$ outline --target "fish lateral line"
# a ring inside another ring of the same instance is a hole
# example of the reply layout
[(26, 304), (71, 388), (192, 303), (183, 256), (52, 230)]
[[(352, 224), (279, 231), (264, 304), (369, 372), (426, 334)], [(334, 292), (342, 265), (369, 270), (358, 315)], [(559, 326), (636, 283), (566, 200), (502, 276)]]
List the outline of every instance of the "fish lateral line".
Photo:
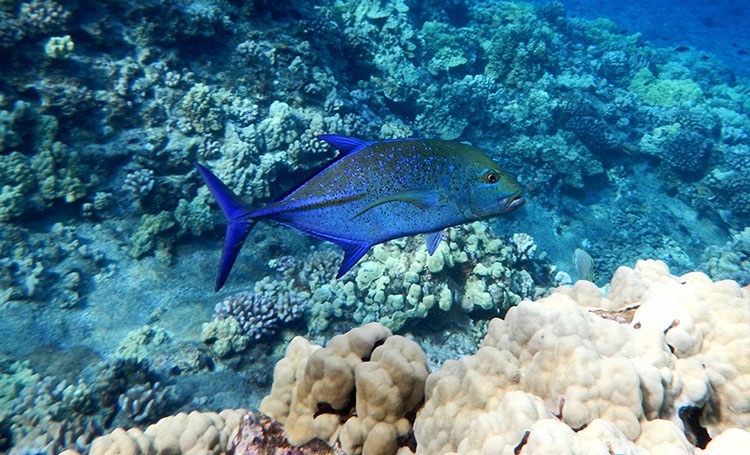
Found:
[(368, 193), (358, 193), (353, 195), (307, 203), (286, 207), (284, 205), (284, 200), (272, 204), (249, 214), (248, 216), (255, 219), (264, 218), (269, 218), (273, 219), (273, 216), (288, 213), (293, 213), (338, 206), (357, 201), (365, 197)]

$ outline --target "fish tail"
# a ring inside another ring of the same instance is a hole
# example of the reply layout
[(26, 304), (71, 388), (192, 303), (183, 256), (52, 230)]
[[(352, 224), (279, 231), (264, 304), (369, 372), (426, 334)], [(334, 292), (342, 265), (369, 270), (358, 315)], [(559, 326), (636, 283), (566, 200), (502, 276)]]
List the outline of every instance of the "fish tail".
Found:
[(225, 283), (240, 250), (250, 231), (258, 221), (248, 216), (251, 212), (250, 208), (217, 177), (202, 165), (195, 163), (195, 167), (199, 172), (219, 205), (227, 221), (227, 226), (219, 270), (215, 285), (215, 291), (219, 290)]

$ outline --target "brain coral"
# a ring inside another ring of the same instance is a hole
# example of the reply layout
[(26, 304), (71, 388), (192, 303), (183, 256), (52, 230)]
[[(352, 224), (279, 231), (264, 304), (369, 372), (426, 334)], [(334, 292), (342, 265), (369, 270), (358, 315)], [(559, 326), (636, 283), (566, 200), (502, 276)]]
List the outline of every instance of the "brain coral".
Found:
[[(509, 310), (504, 320), (494, 319), (477, 354), (446, 363), (426, 380), (426, 403), (416, 418), (414, 429), (419, 454), (521, 453), (580, 453), (637, 453), (645, 449), (657, 453), (693, 453), (693, 441), (700, 444), (730, 428), (750, 429), (750, 292), (731, 281), (712, 282), (707, 276), (696, 272), (677, 277), (669, 274), (667, 267), (658, 261), (639, 261), (633, 269), (622, 267), (614, 274), (607, 297), (590, 282), (580, 281), (572, 287), (559, 288), (548, 297), (533, 302), (526, 300)], [(700, 425), (680, 419), (695, 411)], [(701, 436), (704, 427), (709, 434)]]

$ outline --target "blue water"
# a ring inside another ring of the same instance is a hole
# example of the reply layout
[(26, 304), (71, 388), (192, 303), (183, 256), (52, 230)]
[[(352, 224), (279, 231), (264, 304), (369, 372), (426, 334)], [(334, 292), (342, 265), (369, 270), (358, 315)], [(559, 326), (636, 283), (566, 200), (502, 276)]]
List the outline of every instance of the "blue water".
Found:
[[(663, 260), (676, 275), (693, 271), (750, 285), (750, 15), (744, 2), (723, 0), (665, 3), (586, 0), (527, 4), (449, 0), (381, 2), (364, 14), (354, 7), (366, 0), (305, 2), (182, 0), (122, 1), (0, 1), (0, 310), (0, 453), (51, 453), (73, 447), (85, 454), (92, 437), (119, 427), (142, 427), (180, 411), (256, 407), (271, 385), (273, 368), (291, 338), (301, 334), (319, 343), (360, 324), (379, 319), (420, 342), (432, 366), (476, 350), (479, 332), (521, 298), (535, 298), (586, 274), (604, 288), (617, 268), (647, 258)], [(454, 227), (448, 233), (454, 261), (438, 266), (424, 258), (422, 235), (392, 242), (366, 257), (339, 281), (333, 280), (343, 255), (335, 246), (267, 221), (254, 226), (221, 293), (213, 292), (226, 223), (192, 164), (205, 163), (252, 207), (261, 207), (279, 198), (338, 155), (315, 136), (337, 134), (375, 141), (417, 136), (467, 142), (482, 150), (522, 183), (526, 205), (478, 225)], [(447, 298), (449, 310), (419, 311), (409, 291), (415, 278), (426, 294)], [(471, 306), (469, 278), (494, 286), (489, 307)], [(584, 249), (593, 259), (593, 276), (575, 267), (574, 250)], [(502, 266), (503, 280), (475, 273), (478, 264)], [(59, 424), (67, 425), (64, 439), (51, 440)], [(136, 409), (132, 403), (139, 396), (153, 405)]]
[(628, 32), (638, 32), (656, 46), (663, 47), (687, 46), (716, 56), (739, 77), (750, 78), (750, 13), (745, 2), (738, 0), (691, 0), (675, 2), (631, 2), (596, 0), (566, 0), (561, 2), (566, 6), (569, 16), (590, 19), (602, 17), (611, 19)]

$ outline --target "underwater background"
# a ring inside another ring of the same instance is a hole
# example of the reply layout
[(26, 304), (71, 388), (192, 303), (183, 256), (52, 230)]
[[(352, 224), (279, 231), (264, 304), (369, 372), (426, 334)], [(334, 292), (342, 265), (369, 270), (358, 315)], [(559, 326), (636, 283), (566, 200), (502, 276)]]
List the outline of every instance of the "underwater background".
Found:
[[(619, 266), (634, 267), (638, 259), (662, 260), (674, 276), (700, 271), (714, 281), (735, 280), (742, 312), (750, 309), (750, 17), (743, 1), (652, 3), (599, 1), (521, 2), (452, 0), (252, 1), (221, 0), (113, 1), (0, 0), (0, 349), (0, 451), (13, 454), (58, 453), (66, 448), (87, 454), (94, 437), (119, 428), (143, 428), (178, 412), (257, 409), (274, 381), (274, 367), (297, 334), (323, 346), (333, 336), (371, 322), (416, 341), (433, 373), (446, 361), (476, 352), (492, 318), (505, 316), (519, 301), (544, 299), (558, 286), (589, 279), (606, 292)], [(225, 223), (192, 163), (203, 162), (254, 208), (272, 202), (338, 154), (316, 135), (334, 134), (372, 140), (418, 137), (468, 142), (488, 154), (524, 186), (525, 206), (500, 218), (450, 228), (436, 256), (428, 256), (421, 236), (402, 238), (376, 247), (340, 280), (333, 280), (343, 255), (335, 246), (267, 222), (254, 227), (223, 290), (213, 293)], [(736, 332), (750, 340), (750, 320), (740, 313)], [(730, 427), (749, 429), (747, 408)], [(750, 382), (740, 382), (734, 390), (748, 401)]]

